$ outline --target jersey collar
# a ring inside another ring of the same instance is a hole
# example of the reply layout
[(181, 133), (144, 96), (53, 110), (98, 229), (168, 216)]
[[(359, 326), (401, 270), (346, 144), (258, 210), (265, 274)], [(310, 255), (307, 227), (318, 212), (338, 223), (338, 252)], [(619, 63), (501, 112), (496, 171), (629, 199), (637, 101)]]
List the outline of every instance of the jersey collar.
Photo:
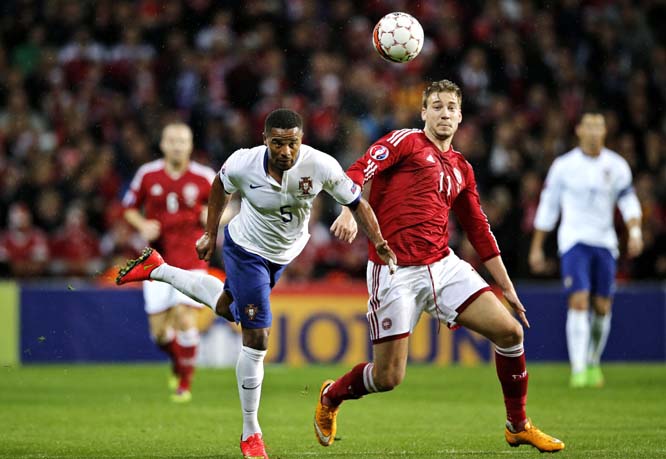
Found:
[(268, 147), (265, 147), (264, 159), (263, 160), (263, 165), (265, 173), (268, 177), (269, 174), (268, 165), (268, 160), (269, 156)]

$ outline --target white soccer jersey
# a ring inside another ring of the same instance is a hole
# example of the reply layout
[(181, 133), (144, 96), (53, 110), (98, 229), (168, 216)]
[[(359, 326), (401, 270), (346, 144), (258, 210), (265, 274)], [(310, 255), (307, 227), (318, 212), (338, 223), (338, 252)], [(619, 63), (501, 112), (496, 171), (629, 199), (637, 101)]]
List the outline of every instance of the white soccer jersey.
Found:
[(548, 231), (554, 229), (561, 211), (561, 220), (558, 232), (558, 248), (561, 255), (577, 243), (607, 248), (617, 257), (618, 253), (618, 242), (614, 226), (614, 211), (617, 203), (625, 221), (641, 217), (640, 205), (633, 189), (631, 171), (626, 161), (614, 151), (603, 148), (599, 156), (595, 157), (584, 154), (580, 148), (575, 148), (554, 161), (548, 173), (535, 218), (534, 227), (539, 230)]
[(281, 184), (268, 174), (268, 148), (264, 146), (238, 150), (229, 157), (220, 170), (219, 176), (227, 193), (239, 192), (241, 196), (241, 210), (228, 224), (229, 232), (234, 242), (246, 250), (279, 264), (286, 264), (299, 255), (309, 239), (308, 224), (313, 200), (320, 191), (324, 190), (340, 203), (346, 205), (359, 199), (361, 191), (345, 173), (340, 165), (333, 157), (306, 145), (301, 145), (297, 159), (291, 169), (284, 171)]

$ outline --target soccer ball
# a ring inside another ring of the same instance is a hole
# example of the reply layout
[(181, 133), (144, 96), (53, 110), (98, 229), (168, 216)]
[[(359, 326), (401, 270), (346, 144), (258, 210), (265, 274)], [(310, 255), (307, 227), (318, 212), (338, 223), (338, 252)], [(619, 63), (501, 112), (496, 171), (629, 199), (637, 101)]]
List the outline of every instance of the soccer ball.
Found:
[(424, 40), (424, 33), (421, 25), (414, 17), (406, 13), (400, 12), (394, 12), (386, 15), (378, 22), (374, 28), (372, 38), (374, 47), (382, 58), (391, 62), (402, 63), (407, 62), (413, 59), (418, 55), (422, 48)]

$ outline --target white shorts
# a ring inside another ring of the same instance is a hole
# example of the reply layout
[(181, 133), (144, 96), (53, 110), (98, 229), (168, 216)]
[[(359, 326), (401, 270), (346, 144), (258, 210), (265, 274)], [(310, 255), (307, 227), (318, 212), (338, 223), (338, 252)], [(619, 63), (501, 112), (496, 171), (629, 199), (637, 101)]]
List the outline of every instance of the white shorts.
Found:
[[(143, 291), (145, 310), (146, 314), (157, 314), (165, 311), (179, 304), (200, 308), (204, 306), (176, 289), (168, 283), (157, 281), (143, 281)], [(194, 272), (205, 273), (205, 270), (191, 270)]]
[(485, 281), (470, 264), (460, 259), (451, 251), (448, 256), (429, 265), (411, 266), (398, 266), (394, 274), (390, 276), (388, 267), (369, 261), (367, 268), (367, 283), (370, 296), (367, 317), (370, 327), (370, 338), (374, 344), (407, 336), (413, 331), (422, 313), (426, 312), (451, 328), (456, 325), (455, 320), (460, 313), (479, 296), (484, 292), (492, 290)]

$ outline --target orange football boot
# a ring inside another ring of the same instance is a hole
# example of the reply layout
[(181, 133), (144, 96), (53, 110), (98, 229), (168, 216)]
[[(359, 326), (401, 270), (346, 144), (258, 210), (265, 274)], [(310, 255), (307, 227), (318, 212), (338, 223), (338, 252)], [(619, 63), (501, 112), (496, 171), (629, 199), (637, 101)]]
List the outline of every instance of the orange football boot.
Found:
[(159, 266), (165, 263), (162, 257), (157, 251), (149, 247), (145, 247), (138, 258), (128, 261), (125, 267), (121, 268), (119, 271), (115, 281), (118, 286), (126, 283), (139, 281), (150, 280), (150, 273)]
[(324, 405), (322, 401), (324, 392), (329, 386), (335, 382), (334, 380), (327, 380), (323, 382), (320, 391), (314, 418), (314, 429), (318, 442), (323, 446), (329, 446), (334, 442), (337, 428), (337, 423), (336, 418), (340, 407), (332, 407)]
[(517, 447), (523, 444), (533, 446), (541, 452), (557, 452), (565, 448), (565, 444), (560, 440), (549, 435), (543, 432), (533, 425), (529, 418), (524, 426), (524, 430), (519, 432), (512, 432), (508, 427), (505, 427), (505, 436), (506, 440), (511, 447)]

